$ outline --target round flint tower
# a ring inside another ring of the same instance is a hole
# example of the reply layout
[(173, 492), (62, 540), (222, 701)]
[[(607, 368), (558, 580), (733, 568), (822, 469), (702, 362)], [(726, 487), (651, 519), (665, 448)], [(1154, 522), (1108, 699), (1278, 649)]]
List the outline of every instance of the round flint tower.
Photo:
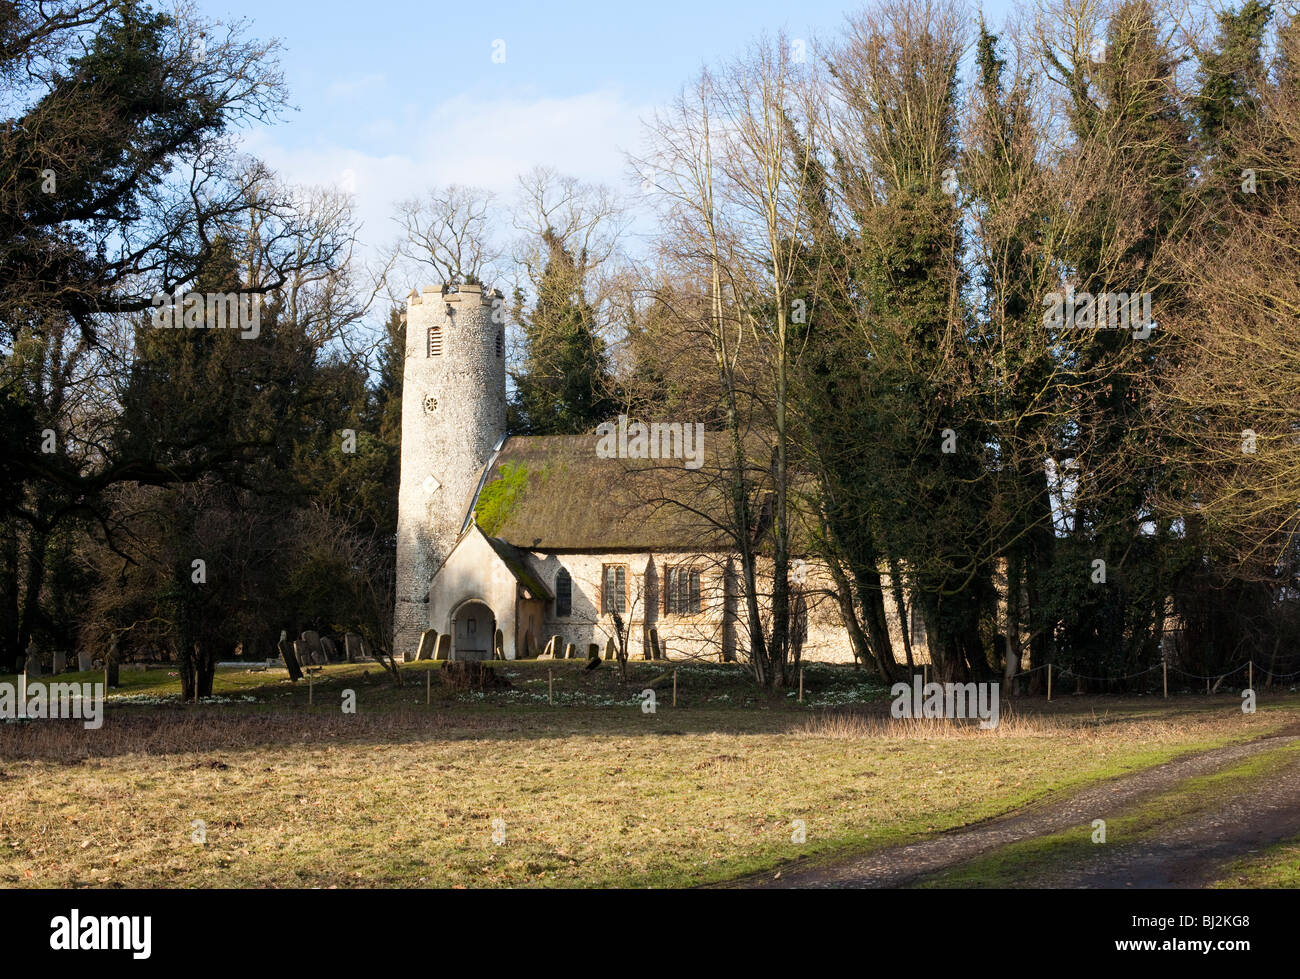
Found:
[(456, 544), (484, 469), (506, 429), (506, 381), (504, 347), (504, 307), (500, 291), (484, 291), (478, 284), (445, 287), (427, 286), (421, 296), (412, 291), (407, 302), (406, 343), (403, 382), (401, 468), (397, 538), (396, 595), (393, 656), (400, 658), (413, 657), (422, 631), (428, 628), (428, 584)]

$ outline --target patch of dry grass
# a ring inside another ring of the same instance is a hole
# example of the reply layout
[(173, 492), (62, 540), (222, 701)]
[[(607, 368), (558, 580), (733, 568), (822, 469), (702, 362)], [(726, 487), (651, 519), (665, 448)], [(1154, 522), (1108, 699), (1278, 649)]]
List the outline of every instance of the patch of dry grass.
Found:
[(1004, 710), (996, 728), (985, 730), (974, 720), (914, 718), (896, 719), (878, 712), (858, 711), (831, 711), (804, 721), (801, 732), (804, 736), (845, 740), (939, 740), (979, 740), (1048, 738), (1062, 743), (1103, 739), (1109, 742), (1137, 746), (1211, 737), (1224, 729), (1224, 717), (1203, 712), (1183, 712), (1166, 718), (1154, 717), (1135, 718), (1126, 712), (1047, 714), (1036, 711)]
[(508, 716), (465, 713), (459, 716), (402, 709), (391, 712), (343, 715), (338, 712), (250, 713), (203, 708), (118, 713), (99, 730), (85, 730), (80, 722), (45, 721), (0, 726), (0, 760), (37, 760), (66, 765), (89, 759), (136, 755), (160, 756), (231, 751), (278, 744), (287, 750), (341, 741), (399, 744), (455, 736), (509, 734), (522, 728)]
[[(858, 851), (907, 840), (991, 816), (1069, 786), (1166, 759), (1186, 750), (1264, 734), (1295, 717), (1291, 708), (1245, 717), (1238, 711), (1119, 706), (1106, 712), (1017, 710), (995, 731), (890, 721), (875, 714), (764, 709), (605, 709), (412, 704), (409, 690), (386, 709), (342, 716), (337, 707), (308, 709), (218, 707), (111, 711), (98, 733), (58, 721), (0, 727), (0, 886), (543, 886), (686, 885), (727, 879), (798, 857)], [(795, 819), (806, 826), (806, 843), (793, 842)], [(195, 820), (202, 820), (206, 842), (194, 843)]]

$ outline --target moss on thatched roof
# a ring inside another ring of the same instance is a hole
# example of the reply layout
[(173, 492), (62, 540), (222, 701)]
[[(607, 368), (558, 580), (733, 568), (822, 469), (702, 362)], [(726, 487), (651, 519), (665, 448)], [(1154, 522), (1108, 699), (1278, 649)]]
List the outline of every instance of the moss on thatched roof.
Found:
[(475, 503), (475, 520), (491, 535), (522, 549), (590, 551), (623, 550), (704, 550), (728, 548), (729, 541), (718, 525), (724, 523), (727, 507), (726, 484), (719, 474), (716, 454), (725, 436), (706, 432), (702, 468), (687, 470), (680, 459), (601, 459), (596, 452), (597, 436), (511, 436), (494, 461)]

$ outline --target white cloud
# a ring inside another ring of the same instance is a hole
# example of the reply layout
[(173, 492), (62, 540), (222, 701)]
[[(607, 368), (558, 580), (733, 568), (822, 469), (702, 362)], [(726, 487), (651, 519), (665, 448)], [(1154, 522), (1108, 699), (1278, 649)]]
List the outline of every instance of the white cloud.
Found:
[(255, 129), (244, 144), (247, 151), (263, 159), (290, 182), (310, 185), (333, 184), (354, 186), (363, 242), (371, 249), (384, 246), (396, 233), (391, 218), (395, 202), (418, 195), (431, 186), (457, 183), (487, 188), (508, 202), (515, 194), (516, 176), (538, 165), (550, 166), (565, 174), (627, 190), (627, 167), (624, 151), (637, 148), (641, 135), (640, 119), (650, 114), (650, 108), (630, 105), (617, 90), (600, 90), (568, 97), (536, 97), (514, 96), (486, 99), (458, 95), (437, 105), (413, 128), (384, 117), (372, 118), (352, 140), (330, 132), (312, 147), (290, 148), (280, 141), (281, 129)]

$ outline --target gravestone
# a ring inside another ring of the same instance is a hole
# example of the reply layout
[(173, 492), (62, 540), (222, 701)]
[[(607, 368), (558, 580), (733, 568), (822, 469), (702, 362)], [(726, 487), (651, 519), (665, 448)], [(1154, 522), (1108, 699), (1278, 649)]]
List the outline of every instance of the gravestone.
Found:
[(604, 658), (607, 660), (613, 660), (617, 659), (617, 648), (616, 644), (612, 638), (608, 638), (606, 643), (605, 650), (605, 654)]
[(494, 642), (494, 653), (493, 658), (497, 660), (504, 660), (504, 643), (502, 630), (499, 629), (495, 631)]
[(302, 633), (301, 640), (307, 644), (309, 654), (308, 661), (314, 664), (319, 664), (324, 662), (324, 656), (318, 632), (308, 630)]
[(564, 659), (571, 659), (576, 658), (576, 644), (565, 644)]
[(433, 659), (439, 636), (437, 630), (430, 629), (422, 632), (416, 656), (416, 661), (428, 660)]
[(277, 647), (289, 673), (291, 680), (296, 681), (303, 676), (299, 662), (294, 651), (294, 643), (283, 637)]
[(450, 654), (451, 638), (451, 634), (443, 634), (438, 637), (435, 654), (435, 659), (445, 661), (449, 659)]
[(77, 656), (78, 660), (78, 668), (80, 672), (88, 672), (92, 669), (93, 663), (93, 657), (91, 652), (83, 650), (78, 652)]
[(304, 667), (312, 663), (312, 652), (310, 644), (305, 641), (300, 640), (293, 642), (293, 652), (300, 665)]
[(29, 677), (32, 676), (38, 677), (42, 675), (41, 670), (42, 667), (40, 654), (34, 642), (31, 642), (27, 649), (27, 655), (25, 665), (25, 671)]
[(339, 662), (341, 658), (336, 644), (331, 638), (325, 637), (320, 640), (323, 652), (326, 662)]
[(347, 633), (344, 637), (344, 645), (347, 662), (352, 663), (358, 662), (361, 657), (361, 637), (353, 633)]
[(56, 650), (53, 655), (53, 674), (57, 675), (65, 672), (67, 663), (67, 654), (60, 650)]

